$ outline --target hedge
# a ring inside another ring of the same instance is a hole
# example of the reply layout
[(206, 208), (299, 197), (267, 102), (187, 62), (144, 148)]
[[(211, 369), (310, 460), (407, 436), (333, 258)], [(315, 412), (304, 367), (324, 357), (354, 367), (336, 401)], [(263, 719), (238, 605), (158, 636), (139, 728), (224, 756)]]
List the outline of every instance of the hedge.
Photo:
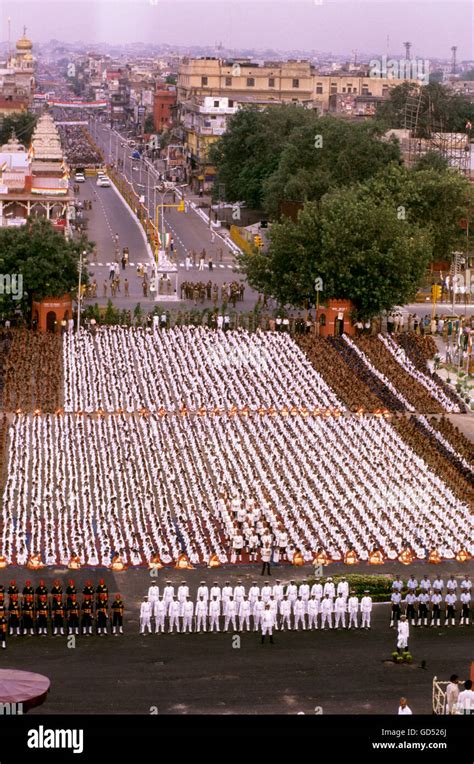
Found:
[[(355, 590), (357, 597), (363, 597), (365, 590), (368, 590), (373, 602), (388, 602), (392, 593), (393, 576), (373, 575), (349, 574), (346, 575), (335, 575), (331, 577), (337, 589), (337, 584), (343, 579), (347, 580), (349, 584), (349, 591)], [(305, 580), (311, 586), (316, 582), (316, 578), (312, 576)], [(319, 577), (320, 582), (324, 584), (327, 580), (329, 576)], [(297, 581), (298, 585), (304, 581)]]

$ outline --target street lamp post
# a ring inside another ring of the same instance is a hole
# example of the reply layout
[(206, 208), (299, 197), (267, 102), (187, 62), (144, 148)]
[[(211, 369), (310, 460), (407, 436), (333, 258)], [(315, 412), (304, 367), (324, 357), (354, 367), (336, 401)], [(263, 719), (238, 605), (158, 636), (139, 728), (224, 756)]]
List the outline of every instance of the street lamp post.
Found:
[(86, 257), (87, 253), (86, 251), (82, 251), (80, 255), (79, 267), (78, 290), (78, 301), (77, 324), (77, 332), (79, 332), (80, 326), (81, 305), (82, 301), (81, 287), (82, 275), (83, 257)]

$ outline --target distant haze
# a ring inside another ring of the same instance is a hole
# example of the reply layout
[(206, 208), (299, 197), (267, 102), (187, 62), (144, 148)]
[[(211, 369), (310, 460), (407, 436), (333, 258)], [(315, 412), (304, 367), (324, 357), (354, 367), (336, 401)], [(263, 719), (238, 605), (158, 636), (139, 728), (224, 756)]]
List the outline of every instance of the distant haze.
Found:
[(53, 38), (64, 42), (107, 43), (118, 44), (138, 42), (177, 45), (214, 45), (221, 42), (225, 48), (266, 49), (320, 51), (351, 55), (352, 51), (388, 53), (394, 56), (404, 55), (403, 41), (411, 40), (413, 56), (449, 58), (451, 46), (458, 45), (457, 60), (473, 59), (473, 3), (452, 0), (294, 0), (166, 0), (0, 0), (0, 39), (7, 40), (7, 17), (12, 16), (12, 41), (21, 36), (23, 24), (27, 25), (27, 35), (35, 42), (46, 42)]

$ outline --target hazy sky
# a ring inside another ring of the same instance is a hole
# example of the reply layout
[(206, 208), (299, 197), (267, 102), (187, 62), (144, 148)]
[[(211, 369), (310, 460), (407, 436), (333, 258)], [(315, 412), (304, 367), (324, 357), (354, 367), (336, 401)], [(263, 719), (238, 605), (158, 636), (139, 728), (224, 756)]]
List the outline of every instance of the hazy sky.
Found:
[(458, 45), (458, 60), (474, 58), (473, 20), (473, 3), (453, 0), (303, 0), (149, 0), (0, 0), (0, 39), (7, 40), (7, 16), (12, 18), (12, 39), (20, 36), (23, 24), (27, 24), (29, 37), (34, 41), (47, 41), (52, 38), (71, 42), (75, 41), (123, 43), (139, 41), (189, 45), (213, 45), (221, 40), (225, 47), (235, 47), (319, 50), (350, 54), (352, 50), (386, 53), (389, 35), (389, 50), (394, 56), (403, 53), (402, 43), (407, 39), (413, 43), (412, 53), (421, 57), (440, 56), (449, 57), (451, 45)]

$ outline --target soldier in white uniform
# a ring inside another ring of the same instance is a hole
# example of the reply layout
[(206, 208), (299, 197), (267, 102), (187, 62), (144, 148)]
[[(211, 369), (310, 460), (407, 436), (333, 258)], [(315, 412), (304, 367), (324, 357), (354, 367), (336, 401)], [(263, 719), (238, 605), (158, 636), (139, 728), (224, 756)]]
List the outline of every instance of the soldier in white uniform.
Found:
[(254, 610), (255, 604), (260, 594), (260, 590), (256, 582), (254, 581), (251, 586), (249, 590), (249, 595), (248, 595), (251, 608), (252, 615), (254, 614)]
[(201, 581), (197, 591), (197, 599), (198, 601), (201, 597), (202, 598), (206, 601), (206, 606), (209, 599), (209, 589), (205, 581)]
[(155, 631), (157, 634), (160, 630), (163, 634), (165, 630), (165, 620), (167, 612), (167, 606), (163, 598), (158, 598), (154, 604)]
[(293, 611), (294, 623), (293, 630), (298, 630), (300, 622), (302, 625), (303, 630), (306, 630), (305, 615), (305, 604), (300, 595), (299, 594), (293, 605)]
[(175, 595), (172, 601), (170, 602), (169, 607), (168, 616), (169, 614), (169, 633), (173, 633), (175, 629), (179, 634), (180, 630), (180, 622), (181, 604)]
[(150, 602), (149, 603), (148, 599), (146, 595), (140, 607), (140, 633), (143, 634), (145, 633), (145, 629), (148, 628), (148, 632), (151, 633), (151, 620), (152, 610)]
[(245, 624), (247, 632), (250, 631), (250, 626), (251, 606), (250, 602), (247, 596), (245, 594), (244, 597), (240, 604), (238, 613), (239, 621), (239, 631), (243, 632)]
[(184, 606), (186, 601), (189, 596), (189, 588), (184, 580), (178, 588), (178, 592), (177, 595), (178, 601), (180, 604), (180, 616), (183, 617), (184, 615)]
[(333, 628), (332, 624), (333, 602), (328, 592), (321, 602), (321, 628), (323, 631), (327, 622), (330, 629)]
[(431, 622), (431, 626), (440, 626), (440, 604), (442, 600), (442, 595), (438, 591), (434, 591), (431, 595), (432, 611)]
[(220, 604), (221, 598), (221, 590), (216, 581), (214, 581), (212, 586), (210, 590), (210, 599), (216, 598), (219, 602)]
[(335, 628), (338, 629), (341, 622), (342, 624), (342, 628), (346, 628), (346, 598), (341, 594), (336, 597), (334, 605), (335, 619)]
[(265, 608), (265, 603), (260, 595), (255, 603), (253, 615), (254, 621), (254, 631), (257, 631), (259, 629), (262, 615)]
[(372, 600), (369, 594), (369, 590), (364, 590), (364, 596), (361, 600), (360, 606), (362, 619), (361, 624), (362, 628), (371, 629), (371, 614), (373, 605)]
[(401, 609), (400, 605), (402, 597), (399, 591), (395, 590), (392, 594), (390, 599), (392, 604), (391, 609), (391, 616), (390, 627), (393, 627), (395, 621), (399, 621), (401, 614)]
[(200, 596), (196, 603), (195, 611), (196, 619), (196, 631), (200, 633), (202, 631), (207, 632), (207, 619), (208, 605), (207, 600), (202, 596)]
[(298, 588), (294, 581), (295, 580), (291, 580), (289, 584), (287, 585), (286, 590), (286, 595), (291, 604), (292, 609), (297, 598), (298, 592)]
[(232, 622), (233, 631), (237, 631), (236, 617), (237, 613), (237, 608), (233, 596), (230, 596), (228, 600), (225, 605), (224, 612), (224, 629), (226, 632), (228, 631), (229, 623)]
[(173, 599), (174, 595), (174, 588), (171, 583), (172, 582), (168, 580), (167, 582), (166, 580), (166, 585), (163, 592), (163, 598), (168, 610), (170, 604)]
[(470, 592), (467, 590), (462, 592), (460, 596), (461, 608), (461, 615), (459, 625), (469, 625), (470, 621), (470, 605), (471, 597)]
[(225, 613), (225, 609), (230, 597), (233, 596), (233, 588), (228, 581), (227, 581), (222, 589), (222, 605), (224, 615)]
[(305, 614), (307, 611), (307, 603), (309, 599), (310, 595), (310, 589), (309, 585), (305, 582), (300, 585), (298, 592), (298, 595), (301, 596), (302, 601), (304, 602), (305, 608)]
[(467, 591), (467, 592), (471, 593), (472, 586), (471, 581), (468, 575), (466, 574), (461, 582), (460, 587), (463, 592)]
[(421, 591), (421, 592), (418, 596), (419, 607), (418, 614), (418, 626), (425, 625), (423, 626), (428, 626), (428, 606), (430, 599), (429, 593), (425, 591)]
[(351, 596), (349, 597), (348, 604), (349, 621), (348, 626), (349, 630), (353, 625), (357, 630), (358, 626), (358, 618), (359, 602), (357, 596), (355, 595), (355, 591), (351, 591)]
[(283, 596), (283, 592), (284, 588), (280, 581), (277, 578), (276, 582), (273, 587), (272, 592), (275, 599), (279, 602), (282, 600)]
[(263, 644), (265, 640), (265, 636), (268, 634), (270, 637), (270, 643), (274, 644), (273, 636), (274, 620), (274, 616), (270, 608), (270, 604), (266, 604), (261, 619), (261, 630), (262, 634), (261, 639), (261, 643)]
[(152, 583), (149, 588), (148, 591), (148, 600), (151, 604), (153, 610), (155, 602), (158, 600), (159, 596), (159, 588), (156, 583)]
[(454, 626), (455, 624), (455, 604), (457, 600), (456, 595), (454, 591), (448, 591), (448, 592), (445, 598), (446, 612), (445, 626), (449, 626), (449, 619), (451, 619), (451, 625)]
[(237, 613), (239, 613), (241, 604), (243, 600), (245, 593), (245, 588), (242, 584), (241, 581), (237, 581), (237, 585), (234, 588), (233, 594), (234, 600), (236, 604)]
[(394, 581), (392, 583), (392, 591), (401, 593), (401, 592), (403, 588), (403, 582), (400, 578), (400, 574), (397, 574)]
[(407, 594), (405, 599), (406, 605), (406, 611), (407, 621), (411, 623), (411, 625), (416, 626), (416, 612), (415, 608), (417, 600), (416, 594), (410, 589)]
[(409, 626), (408, 622), (405, 615), (402, 615), (398, 623), (397, 649), (400, 655), (403, 650), (408, 650)]
[(338, 596), (342, 596), (346, 601), (349, 595), (349, 585), (346, 579), (344, 577), (337, 585), (337, 594)]
[(290, 630), (292, 629), (291, 620), (291, 613), (292, 611), (291, 604), (287, 597), (285, 597), (279, 602), (280, 620), (280, 629), (284, 631), (286, 623), (286, 629)]
[(311, 589), (311, 596), (313, 596), (314, 595), (316, 599), (320, 601), (323, 597), (323, 587), (320, 581), (320, 579), (316, 579), (316, 580)]
[(425, 574), (421, 580), (420, 583), (420, 587), (422, 591), (428, 593), (428, 595), (431, 591), (431, 582), (427, 574)]
[(183, 612), (183, 628), (182, 630), (184, 634), (186, 631), (191, 632), (193, 631), (194, 604), (188, 596), (184, 603)]
[(413, 593), (414, 594), (415, 594), (418, 587), (418, 582), (414, 575), (412, 574), (411, 573), (410, 577), (407, 582), (407, 587), (408, 591)]
[(320, 601), (313, 594), (307, 602), (308, 626), (309, 629), (318, 629), (318, 616), (320, 608)]
[(454, 576), (455, 575), (451, 575), (447, 582), (446, 587), (448, 593), (452, 593), (456, 594), (457, 592), (457, 582)]
[(269, 584), (265, 584), (262, 588), (260, 593), (263, 601), (265, 605), (269, 602), (270, 598), (272, 595), (272, 586)]
[(332, 577), (329, 577), (325, 583), (323, 588), (323, 592), (324, 598), (327, 594), (332, 599), (334, 599), (335, 595), (335, 586), (333, 582)]
[(444, 582), (441, 578), (440, 580), (439, 573), (435, 579), (434, 579), (432, 587), (433, 591), (441, 594), (444, 588)]
[(218, 632), (220, 631), (219, 620), (220, 613), (221, 609), (221, 605), (219, 601), (216, 596), (213, 596), (210, 601), (209, 606), (210, 630), (211, 632), (215, 630)]
[(274, 617), (274, 629), (278, 631), (278, 601), (274, 598), (273, 594), (267, 604), (270, 606), (270, 609)]

